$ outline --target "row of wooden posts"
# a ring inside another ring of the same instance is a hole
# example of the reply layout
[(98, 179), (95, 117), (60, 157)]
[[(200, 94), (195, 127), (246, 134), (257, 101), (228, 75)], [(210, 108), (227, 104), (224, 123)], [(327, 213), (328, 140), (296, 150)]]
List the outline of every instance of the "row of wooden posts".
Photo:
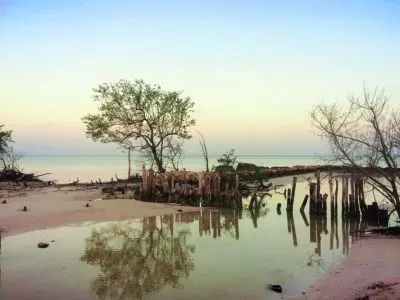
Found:
[[(341, 213), (342, 217), (375, 217), (380, 213), (384, 218), (387, 214), (387, 210), (378, 209), (376, 202), (371, 205), (366, 206), (364, 187), (364, 182), (361, 176), (354, 174), (346, 174), (342, 175), (338, 178), (334, 178), (331, 172), (328, 176), (328, 180), (330, 196), (330, 209), (331, 217), (338, 215), (338, 208), (339, 180), (341, 180), (342, 191), (341, 196), (341, 205), (342, 209)], [(329, 195), (325, 193), (321, 194), (321, 175), (319, 171), (315, 175), (315, 180), (311, 180), (309, 184), (309, 194), (306, 194), (299, 210), (303, 213), (309, 199), (309, 214), (326, 216), (327, 212), (327, 203)], [(294, 197), (296, 189), (297, 177), (293, 177), (292, 189), (290, 188), (284, 193), (287, 203), (287, 210), (292, 211), (293, 209)], [(280, 205), (277, 206), (278, 212), (280, 209)]]
[[(215, 172), (187, 172), (187, 171), (163, 173), (155, 173), (152, 169), (146, 170), (143, 166), (143, 176), (141, 196), (142, 201), (183, 203), (193, 205), (211, 206), (225, 208), (231, 208), (233, 207), (241, 209), (243, 206), (241, 193), (239, 190), (239, 175), (235, 175), (233, 181), (226, 180), (223, 182), (220, 174)], [(330, 197), (327, 193), (321, 194), (321, 175), (318, 171), (313, 178), (311, 178), (309, 186), (309, 194), (305, 195), (304, 199), (299, 210), (304, 213), (305, 208), (309, 199), (309, 215), (326, 215), (328, 210), (328, 197), (330, 202), (330, 212), (332, 217), (338, 215), (339, 190), (339, 184), (341, 180), (341, 197), (342, 217), (352, 217), (367, 216), (370, 211), (365, 202), (364, 183), (362, 178), (356, 174), (343, 174), (338, 177), (334, 177), (332, 173), (328, 175), (328, 180)], [(291, 188), (285, 189), (286, 207), (286, 211), (293, 211), (294, 201), (296, 193), (297, 179), (296, 175), (293, 179)], [(279, 211), (281, 206), (279, 203), (278, 209)], [(257, 196), (253, 194), (252, 199)]]
[(228, 207), (233, 207), (242, 208), (242, 198), (238, 188), (239, 186), (239, 177), (237, 174), (233, 183), (227, 182), (222, 182), (220, 174), (213, 172), (189, 172), (185, 171), (165, 173), (155, 173), (152, 169), (146, 170), (143, 166), (143, 177), (141, 197), (142, 201), (163, 202), (177, 202), (196, 205), (200, 203), (205, 206)]

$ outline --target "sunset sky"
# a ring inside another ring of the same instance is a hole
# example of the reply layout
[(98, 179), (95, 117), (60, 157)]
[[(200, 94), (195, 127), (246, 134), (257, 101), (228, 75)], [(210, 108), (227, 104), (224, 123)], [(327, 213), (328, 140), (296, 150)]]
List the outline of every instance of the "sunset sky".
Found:
[[(294, 154), (306, 155), (324, 151), (324, 143), (314, 134), (309, 122), (309, 114), (315, 104), (335, 101), (344, 102), (350, 93), (360, 94), (362, 85), (385, 87), (394, 102), (400, 101), (400, 1), (391, 0), (281, 1), (237, 1), (233, 0), (175, 1), (114, 1), (96, 0), (43, 1), (0, 0), (0, 123), (14, 131), (17, 149), (26, 154), (106, 154), (119, 153), (115, 146), (99, 145), (85, 138), (81, 116), (97, 110), (91, 98), (93, 87), (104, 82), (141, 78), (150, 83), (160, 84), (165, 89), (182, 90), (195, 101), (196, 128), (204, 134), (211, 153), (219, 154), (230, 148), (235, 148), (239, 154), (289, 155)], [(187, 144), (187, 153), (200, 153), (199, 138), (195, 135), (193, 141)]]

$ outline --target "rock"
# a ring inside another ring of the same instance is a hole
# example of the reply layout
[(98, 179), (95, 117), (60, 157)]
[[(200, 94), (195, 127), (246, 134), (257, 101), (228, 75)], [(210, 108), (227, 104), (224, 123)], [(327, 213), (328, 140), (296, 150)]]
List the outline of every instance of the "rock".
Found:
[(25, 205), (22, 210), (23, 211), (25, 212), (29, 210), (27, 208)]
[(3, 199), (2, 204), (7, 204), (7, 202), (8, 201), (4, 200)]
[(38, 248), (46, 248), (50, 245), (48, 243), (40, 242), (38, 244)]
[(273, 291), (278, 293), (282, 293), (282, 287), (279, 285), (268, 285), (267, 288)]
[(90, 207), (89, 203), (86, 203), (85, 207)]
[(183, 212), (183, 210), (181, 209), (176, 210), (179, 212)]

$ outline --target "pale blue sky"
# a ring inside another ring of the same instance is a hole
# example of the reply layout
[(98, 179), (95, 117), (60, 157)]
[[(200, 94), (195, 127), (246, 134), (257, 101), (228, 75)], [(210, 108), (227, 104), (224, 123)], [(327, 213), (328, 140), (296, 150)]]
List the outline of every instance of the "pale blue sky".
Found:
[[(232, 147), (242, 154), (311, 154), (322, 151), (323, 145), (308, 124), (308, 115), (313, 105), (323, 101), (344, 101), (350, 93), (359, 93), (364, 82), (386, 88), (392, 96), (394, 102), (400, 98), (399, 74), (400, 60), (400, 3), (394, 0), (334, 1), (89, 1), (22, 1), (0, 0), (0, 97), (1, 101), (0, 122), (14, 130), (18, 149), (26, 153), (110, 153), (116, 148), (98, 145), (85, 138), (81, 116), (96, 109), (91, 99), (91, 89), (102, 82), (141, 78), (169, 89), (182, 90), (196, 102), (197, 129), (205, 134), (211, 153), (221, 153)], [(187, 147), (187, 153), (200, 152), (197, 136)]]

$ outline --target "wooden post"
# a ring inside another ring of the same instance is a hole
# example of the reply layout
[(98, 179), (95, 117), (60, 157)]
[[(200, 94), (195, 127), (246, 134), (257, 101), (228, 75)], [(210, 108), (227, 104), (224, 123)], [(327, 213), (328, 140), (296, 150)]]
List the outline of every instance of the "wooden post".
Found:
[(287, 204), (286, 209), (288, 211), (290, 211), (291, 197), (291, 190), (289, 187), (287, 195), (287, 199), (285, 200), (287, 200)]
[(357, 175), (354, 180), (354, 214), (357, 218), (360, 214), (359, 207), (359, 178)]
[(323, 210), (323, 201), (322, 196), (321, 194), (317, 194), (317, 214), (320, 215), (322, 214)]
[(278, 203), (277, 206), (277, 211), (278, 215), (281, 215), (281, 203)]
[(316, 229), (317, 231), (316, 224), (316, 218), (314, 216), (310, 216), (310, 241), (311, 243), (315, 243), (317, 240), (316, 236), (317, 234)]
[(325, 193), (322, 198), (322, 202), (323, 206), (321, 207), (323, 207), (322, 212), (325, 217), (327, 213), (327, 202), (328, 194)]
[(332, 173), (330, 173), (329, 180), (330, 197), (330, 207), (331, 219), (334, 215), (335, 211), (334, 201), (333, 184)]
[(234, 218), (235, 232), (235, 236), (236, 240), (239, 240), (239, 220), (238, 215), (236, 211), (234, 211)]
[(236, 174), (235, 179), (234, 195), (234, 202), (236, 203), (235, 207), (240, 209), (242, 208), (241, 199), (241, 195), (239, 191), (239, 174)]
[(296, 190), (297, 178), (298, 177), (293, 177), (292, 188), (291, 198), (290, 205), (290, 209), (292, 212), (293, 208), (295, 195)]
[(310, 215), (315, 214), (316, 212), (316, 196), (317, 192), (316, 187), (316, 183), (312, 182), (310, 184), (310, 198), (309, 211)]
[(293, 215), (293, 213), (292, 211), (288, 211), (287, 213), (289, 225), (290, 227), (290, 232), (292, 235), (293, 240), (293, 244), (296, 248), (298, 246), (297, 237), (295, 226)]
[(322, 254), (321, 249), (321, 235), (323, 227), (323, 222), (322, 218), (319, 217), (317, 220), (316, 225), (316, 229), (317, 233), (316, 234), (317, 244), (317, 248), (315, 249), (315, 253), (317, 253), (319, 257)]
[(300, 211), (303, 211), (304, 212), (305, 207), (307, 203), (309, 196), (310, 195), (306, 194), (302, 203), (301, 208), (300, 206)]
[(143, 164), (142, 171), (142, 191), (141, 200), (144, 201), (147, 193), (147, 172), (144, 165)]
[(286, 216), (287, 214), (287, 221), (288, 233), (292, 233), (292, 230), (290, 216), (290, 211), (287, 211)]
[(346, 177), (342, 176), (342, 219), (345, 215), (345, 178)]
[(349, 215), (354, 218), (355, 214), (355, 178), (353, 173), (350, 178), (350, 187), (351, 195), (349, 195)]
[(330, 250), (334, 249), (333, 248), (334, 234), (335, 230), (334, 217), (331, 213), (330, 226), (331, 224), (330, 229)]
[(317, 196), (318, 198), (321, 193), (321, 188), (320, 186), (321, 184), (320, 171), (317, 171), (316, 175), (317, 189)]
[(153, 196), (154, 190), (153, 188), (155, 183), (154, 176), (154, 171), (150, 168), (148, 172), (148, 194), (147, 201), (151, 201), (153, 200)]
[(365, 202), (364, 185), (363, 179), (360, 178), (359, 186), (360, 204), (361, 210), (364, 217), (367, 213), (367, 207)]
[(301, 209), (300, 213), (306, 226), (309, 227), (309, 223), (306, 216), (303, 209), (302, 211)]
[(344, 200), (344, 205), (342, 209), (342, 211), (344, 207), (344, 214), (347, 218), (349, 210), (349, 206), (348, 195), (349, 195), (348, 190), (348, 185), (349, 181), (347, 177), (344, 177), (344, 184), (343, 188), (344, 194), (343, 202)]
[(337, 178), (335, 181), (336, 185), (335, 186), (335, 216), (337, 216), (338, 208), (338, 188), (339, 182)]

